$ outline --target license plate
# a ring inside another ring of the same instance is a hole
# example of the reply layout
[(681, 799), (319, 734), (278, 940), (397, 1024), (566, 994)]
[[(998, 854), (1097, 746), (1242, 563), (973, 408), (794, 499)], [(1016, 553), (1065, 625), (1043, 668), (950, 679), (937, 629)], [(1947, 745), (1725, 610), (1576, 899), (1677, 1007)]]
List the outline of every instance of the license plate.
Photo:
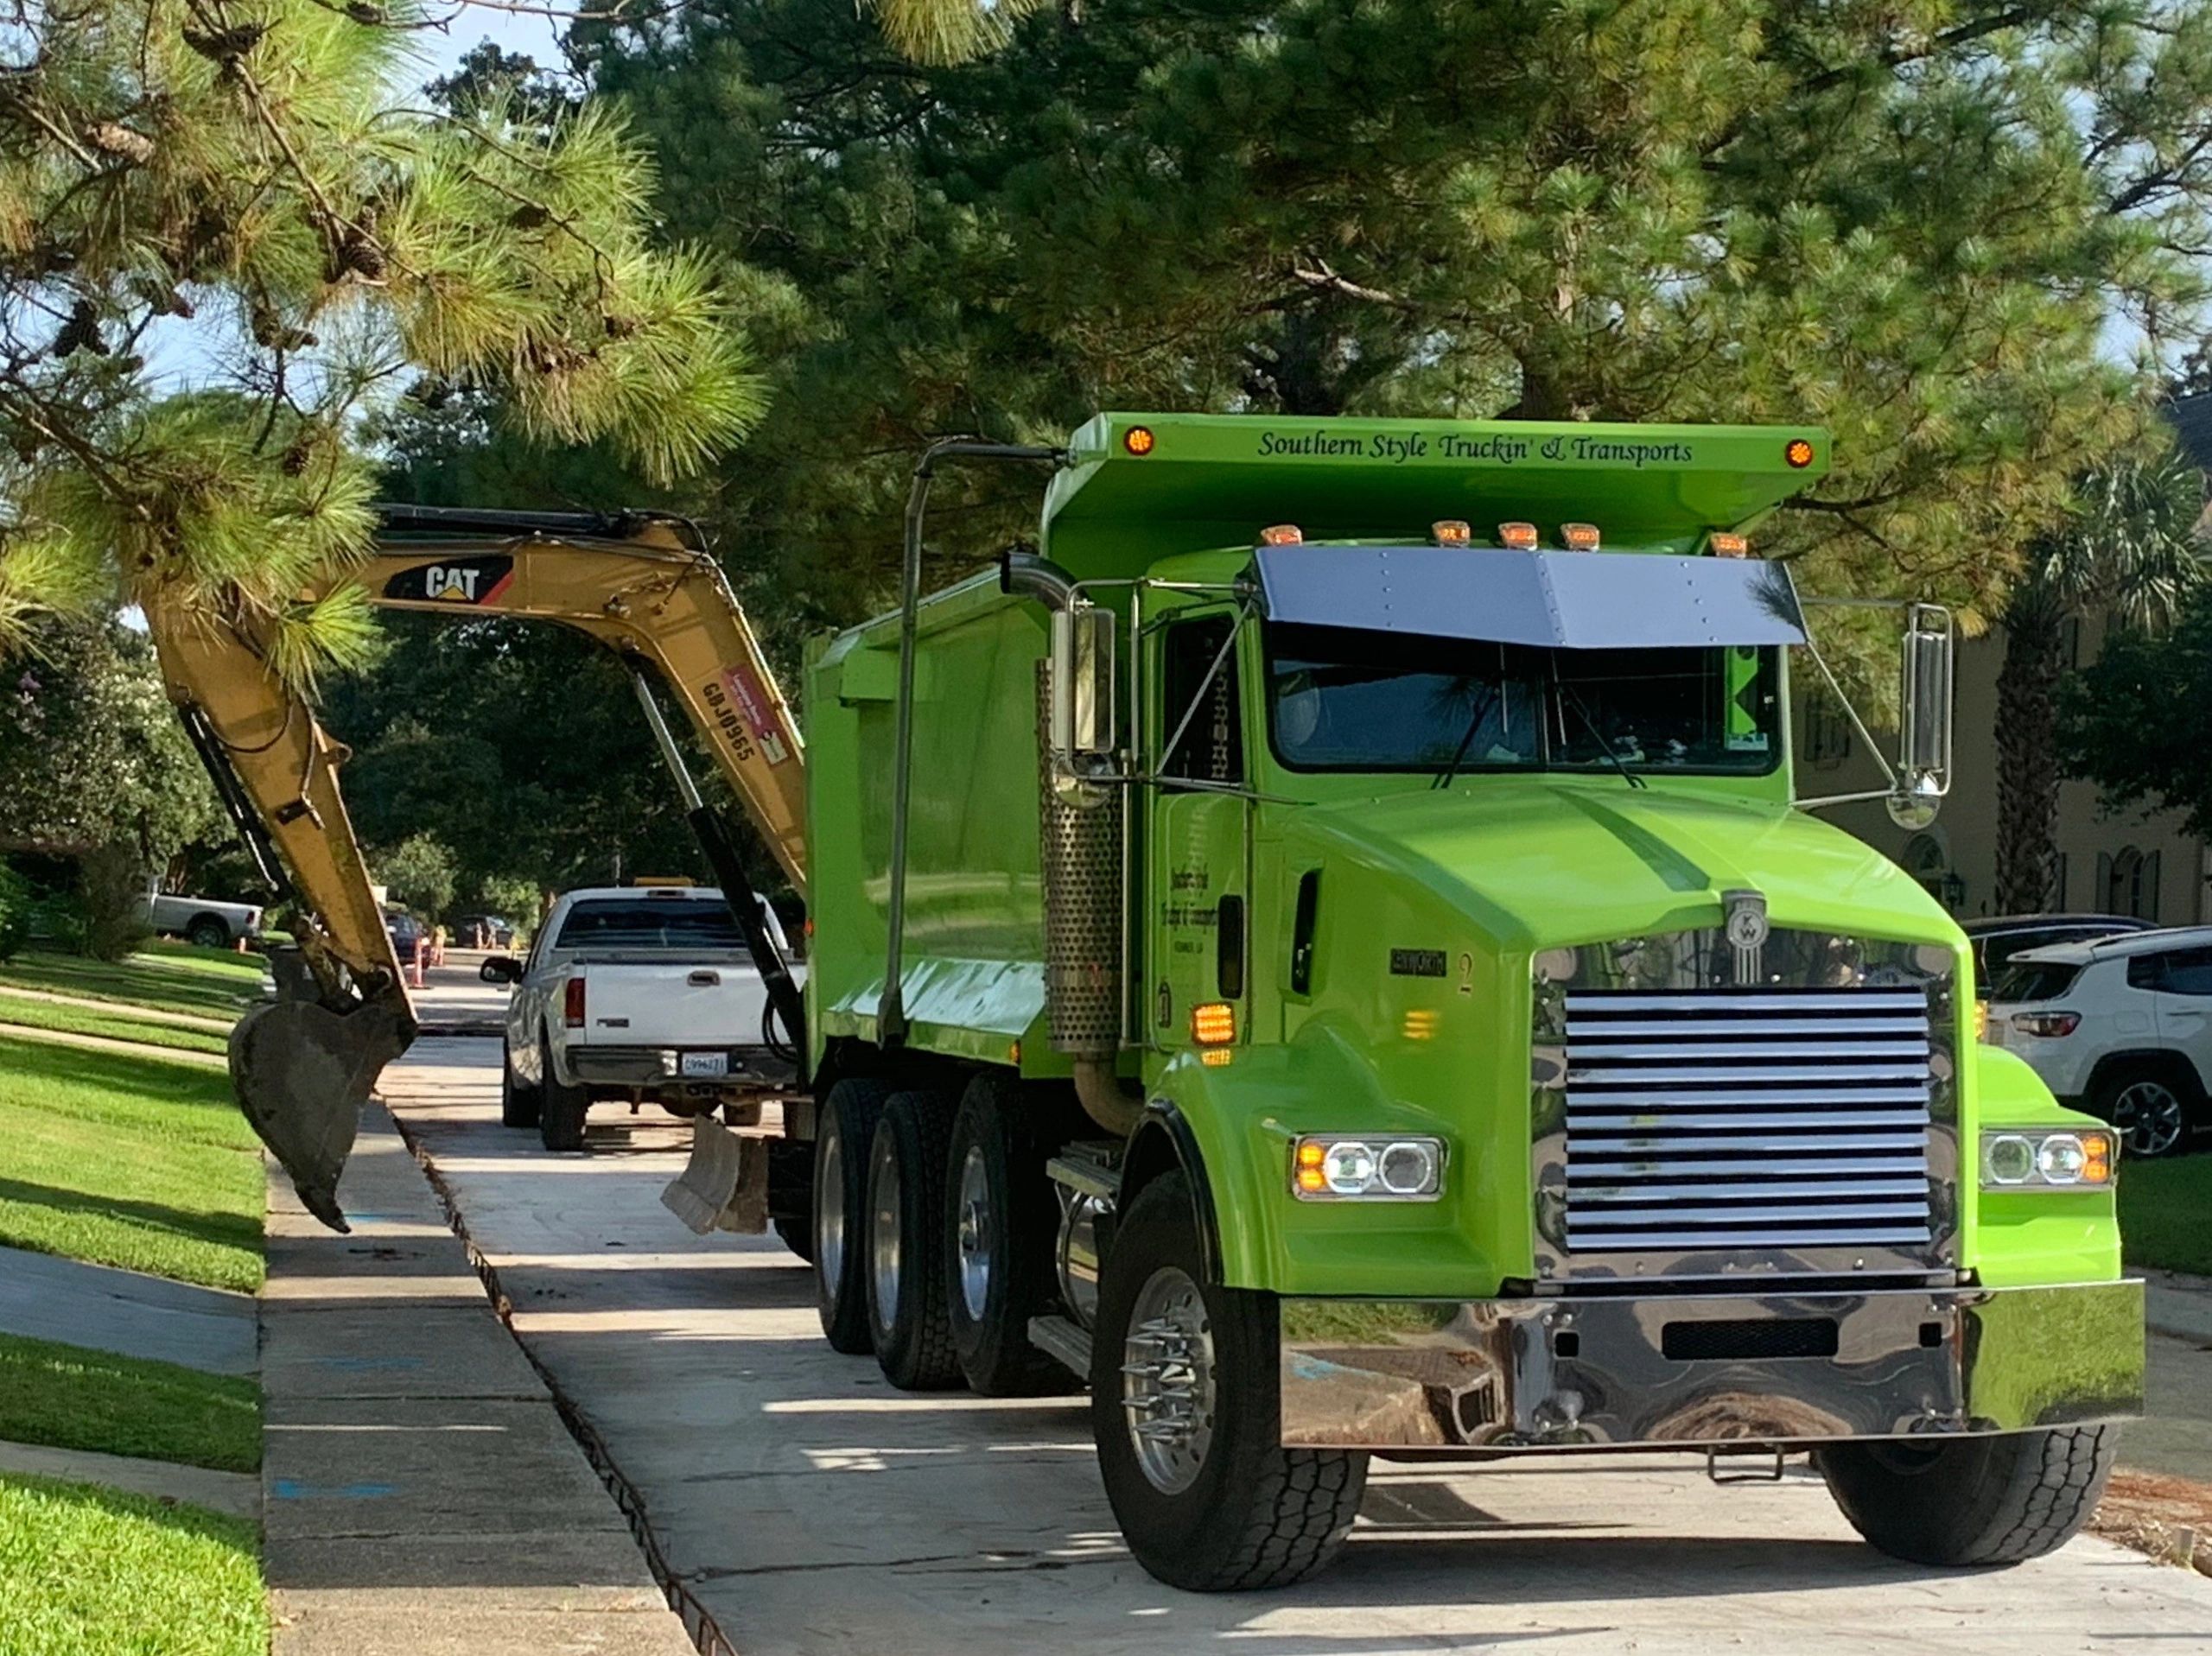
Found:
[(702, 1079), (726, 1077), (728, 1062), (726, 1052), (685, 1052), (679, 1055), (679, 1073), (683, 1077)]

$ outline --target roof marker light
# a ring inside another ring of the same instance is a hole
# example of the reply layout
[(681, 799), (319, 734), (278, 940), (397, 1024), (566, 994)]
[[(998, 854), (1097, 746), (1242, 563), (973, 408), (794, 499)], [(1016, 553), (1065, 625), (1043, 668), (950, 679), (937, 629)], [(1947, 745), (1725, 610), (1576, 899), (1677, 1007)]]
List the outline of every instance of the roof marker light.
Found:
[(1785, 448), (1784, 456), (1787, 465), (1794, 469), (1802, 469), (1811, 465), (1815, 456), (1814, 446), (1810, 441), (1801, 437), (1790, 440)]
[(1727, 558), (1745, 558), (1750, 554), (1747, 536), (1738, 533), (1715, 531), (1708, 535), (1708, 549), (1714, 555)]
[(1561, 542), (1567, 549), (1573, 551), (1594, 551), (1599, 549), (1600, 535), (1597, 526), (1585, 523), (1569, 523), (1561, 525)]
[(1432, 542), (1439, 546), (1465, 547), (1471, 543), (1471, 529), (1470, 523), (1462, 520), (1441, 520), (1431, 524)]
[(1498, 540), (1503, 548), (1516, 550), (1535, 550), (1538, 544), (1538, 534), (1535, 523), (1522, 522), (1506, 522), (1497, 525)]
[(1277, 524), (1266, 527), (1260, 533), (1260, 545), (1270, 546), (1298, 545), (1303, 542), (1302, 530), (1295, 524)]
[(1142, 457), (1151, 453), (1154, 447), (1156, 440), (1154, 432), (1147, 427), (1135, 425), (1124, 433), (1122, 444), (1127, 453), (1133, 456)]

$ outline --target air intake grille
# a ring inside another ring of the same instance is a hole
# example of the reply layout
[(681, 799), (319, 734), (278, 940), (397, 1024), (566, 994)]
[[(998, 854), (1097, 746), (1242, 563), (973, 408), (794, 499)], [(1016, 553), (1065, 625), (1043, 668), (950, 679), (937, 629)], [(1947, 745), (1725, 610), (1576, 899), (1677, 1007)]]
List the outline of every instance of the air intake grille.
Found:
[(1567, 994), (1567, 1241), (1569, 1253), (1853, 1247), (1906, 1247), (1929, 1243), (1930, 1024), (1925, 993), (1915, 990), (1768, 990), (1696, 993), (1576, 992)]

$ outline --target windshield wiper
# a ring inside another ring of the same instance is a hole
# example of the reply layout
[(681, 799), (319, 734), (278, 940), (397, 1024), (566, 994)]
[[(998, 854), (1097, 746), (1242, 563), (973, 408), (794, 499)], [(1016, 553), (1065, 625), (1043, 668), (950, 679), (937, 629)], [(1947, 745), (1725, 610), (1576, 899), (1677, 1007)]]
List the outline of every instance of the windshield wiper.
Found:
[(1450, 761), (1432, 783), (1432, 790), (1445, 789), (1454, 777), (1475, 738), (1493, 705), (1497, 701), (1500, 687), (1491, 687), (1484, 700), (1478, 703)]
[(1607, 759), (1632, 789), (1648, 789), (1648, 782), (1628, 767), (1612, 745), (1599, 730), (1577, 697), (1554, 679), (1554, 688), (1563, 703), (1571, 705), (1586, 732), (1596, 741)]

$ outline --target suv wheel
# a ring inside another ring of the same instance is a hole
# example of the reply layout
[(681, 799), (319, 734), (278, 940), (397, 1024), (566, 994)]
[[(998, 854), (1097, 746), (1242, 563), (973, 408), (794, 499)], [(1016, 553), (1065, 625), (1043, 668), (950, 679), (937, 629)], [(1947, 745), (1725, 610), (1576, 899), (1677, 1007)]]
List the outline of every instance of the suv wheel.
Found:
[(2101, 1088), (2094, 1112), (2120, 1132), (2128, 1155), (2150, 1159), (2174, 1154), (2186, 1143), (2191, 1114), (2187, 1101), (2171, 1077), (2138, 1069), (2116, 1075)]

